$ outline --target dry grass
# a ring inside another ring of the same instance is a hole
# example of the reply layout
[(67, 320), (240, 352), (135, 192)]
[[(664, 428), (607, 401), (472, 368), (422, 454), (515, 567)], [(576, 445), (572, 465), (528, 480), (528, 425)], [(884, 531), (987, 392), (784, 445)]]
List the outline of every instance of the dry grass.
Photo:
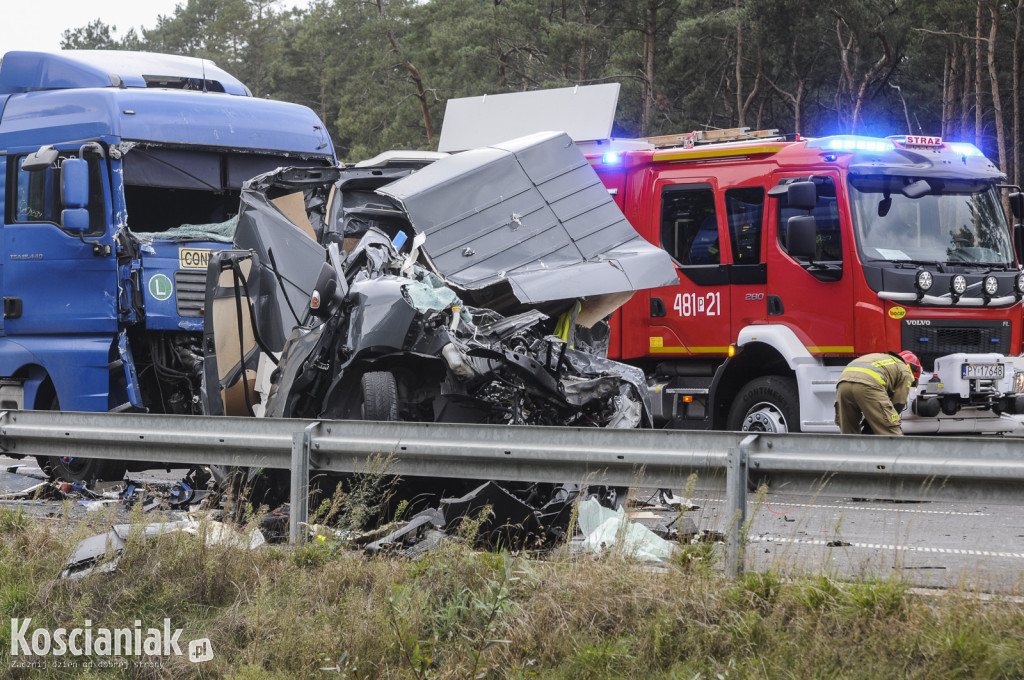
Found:
[[(163, 658), (162, 666), (92, 671), (93, 677), (166, 678), (198, 677), (499, 678), (774, 678), (1024, 678), (1024, 617), (1021, 605), (1009, 600), (982, 601), (962, 592), (924, 599), (896, 580), (842, 582), (827, 576), (786, 581), (769, 572), (729, 581), (714, 567), (715, 549), (706, 545), (686, 546), (667, 571), (654, 571), (612, 556), (601, 559), (574, 557), (561, 550), (543, 559), (474, 551), (467, 541), (450, 543), (416, 561), (388, 558), (367, 559), (329, 542), (315, 542), (298, 549), (267, 547), (254, 551), (204, 544), (198, 537), (177, 532), (144, 542), (132, 540), (115, 572), (75, 581), (55, 579), (73, 545), (89, 531), (0, 509), (0, 676), (29, 677), (29, 670), (11, 669), (9, 617), (33, 617), (33, 627), (73, 627), (91, 619), (94, 628), (131, 626), (135, 618), (155, 627), (166, 617), (183, 630), (182, 641), (209, 636), (216, 657), (198, 666), (183, 657)], [(80, 669), (49, 669), (44, 677), (83, 677)]]

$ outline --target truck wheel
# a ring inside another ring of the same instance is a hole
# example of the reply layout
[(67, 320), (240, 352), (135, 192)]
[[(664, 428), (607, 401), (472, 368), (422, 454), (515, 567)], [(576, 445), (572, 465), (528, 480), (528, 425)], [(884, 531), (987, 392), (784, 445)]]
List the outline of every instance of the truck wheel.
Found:
[(776, 376), (764, 376), (753, 380), (744, 385), (735, 398), (727, 416), (726, 427), (731, 431), (780, 432), (800, 432), (798, 389), (795, 382), (792, 378)]
[[(117, 481), (124, 477), (126, 470), (126, 466), (123, 462), (91, 458), (79, 458), (64, 456), (37, 456), (40, 467), (46, 474), (55, 479), (70, 482), (84, 483), (94, 480), (108, 480)], [(55, 394), (49, 407), (43, 410), (60, 411), (58, 398)]]
[(361, 419), (372, 421), (398, 421), (398, 401), (397, 386), (394, 376), (390, 371), (364, 373), (361, 379), (362, 406), (361, 411)]

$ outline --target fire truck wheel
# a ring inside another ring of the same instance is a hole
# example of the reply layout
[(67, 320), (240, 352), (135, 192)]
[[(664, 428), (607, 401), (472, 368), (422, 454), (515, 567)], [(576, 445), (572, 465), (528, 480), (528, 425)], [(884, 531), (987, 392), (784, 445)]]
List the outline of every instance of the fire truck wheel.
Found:
[(374, 421), (399, 421), (397, 386), (394, 376), (390, 371), (364, 373), (361, 379), (362, 403), (362, 419)]
[(727, 417), (727, 429), (731, 431), (785, 432), (800, 432), (799, 417), (799, 402), (797, 386), (793, 379), (779, 376), (764, 376), (752, 380), (742, 387), (734, 400)]
[[(106, 480), (117, 481), (124, 477), (126, 470), (126, 465), (120, 461), (107, 460), (92, 458), (79, 458), (68, 456), (39, 456), (37, 459), (42, 470), (53, 479), (71, 482), (85, 483), (95, 480)], [(56, 411), (60, 410), (58, 399), (54, 396), (47, 410)]]

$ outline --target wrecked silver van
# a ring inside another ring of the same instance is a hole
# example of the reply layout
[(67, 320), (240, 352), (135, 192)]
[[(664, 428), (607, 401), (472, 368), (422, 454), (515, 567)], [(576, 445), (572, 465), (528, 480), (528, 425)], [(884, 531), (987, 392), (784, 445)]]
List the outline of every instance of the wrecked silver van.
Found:
[(636, 290), (677, 283), (669, 255), (640, 237), (623, 216), (585, 158), (564, 133), (543, 133), (456, 155), (407, 154), (345, 167), (278, 169), (246, 183), (232, 249), (211, 255), (205, 305), (204, 396), (206, 413), (256, 416), (619, 427), (651, 426), (645, 377), (640, 370), (605, 358), (610, 334), (605, 319)]

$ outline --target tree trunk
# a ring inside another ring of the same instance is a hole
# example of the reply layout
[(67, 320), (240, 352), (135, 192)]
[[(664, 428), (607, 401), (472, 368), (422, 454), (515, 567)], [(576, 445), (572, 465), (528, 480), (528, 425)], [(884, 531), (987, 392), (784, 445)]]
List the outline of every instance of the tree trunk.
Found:
[(998, 152), (999, 165), (1003, 173), (1007, 172), (1007, 163), (1005, 143), (1005, 132), (1001, 104), (1001, 98), (999, 90), (998, 74), (996, 69), (995, 56), (997, 33), (999, 21), (999, 9), (998, 4), (989, 4), (989, 10), (991, 21), (987, 49), (987, 65), (992, 95)]
[(745, 109), (743, 103), (742, 70), (743, 48), (743, 42), (742, 27), (739, 14), (740, 10), (740, 4), (739, 0), (734, 0), (734, 5), (736, 20), (736, 45), (735, 74), (737, 125), (739, 127), (744, 127)]
[(1015, 20), (1015, 30), (1013, 48), (1012, 89), (1013, 115), (1011, 148), (1013, 149), (1013, 157), (1012, 182), (1016, 185), (1020, 186), (1020, 145), (1021, 141), (1020, 130), (1021, 69), (1022, 51), (1022, 39), (1024, 32), (1024, 23), (1022, 23), (1022, 14), (1024, 14), (1024, 0), (1017, 0), (1014, 10)]
[(849, 44), (843, 41), (842, 30), (843, 22), (841, 18), (836, 21), (836, 33), (839, 46), (840, 62), (841, 72), (836, 91), (835, 100), (837, 119), (841, 129), (845, 132), (849, 131), (843, 123), (846, 101), (843, 93), (852, 90), (852, 76), (849, 69)]
[(860, 115), (863, 109), (864, 103), (867, 97), (867, 91), (868, 87), (875, 76), (890, 59), (890, 52), (887, 40), (883, 34), (877, 34), (883, 48), (883, 54), (879, 58), (864, 75), (856, 95), (855, 103), (852, 117), (851, 132), (855, 133), (860, 120)]
[(964, 41), (962, 45), (963, 69), (963, 86), (961, 94), (960, 111), (960, 138), (967, 141), (969, 134), (969, 127), (968, 121), (970, 112), (971, 84), (972, 63), (970, 57), (970, 51), (968, 42)]
[[(567, 23), (568, 17), (567, 18), (568, 10), (568, 0), (561, 0), (561, 19), (563, 27)], [(561, 66), (561, 71), (562, 79), (568, 81), (568, 61), (562, 61)]]
[(947, 122), (949, 118), (950, 103), (952, 99), (951, 92), (951, 87), (952, 79), (951, 75), (952, 67), (951, 50), (947, 47), (944, 57), (942, 93), (942, 109), (940, 129), (940, 134), (943, 138), (948, 136), (947, 129)]
[[(409, 61), (405, 59), (402, 49), (390, 26), (385, 23), (385, 34), (393, 51), (404, 69), (408, 72), (415, 86), (422, 113), (427, 144), (429, 148), (434, 148), (434, 133), (425, 89), (423, 85), (422, 78), (415, 66)], [(376, 0), (380, 19), (386, 21), (385, 13), (383, 4), (384, 0)]]
[(974, 134), (976, 147), (982, 148), (983, 126), (983, 115), (981, 95), (982, 85), (982, 49), (981, 45), (983, 22), (983, 0), (976, 0), (977, 8), (976, 15), (975, 38), (975, 92), (974, 96), (975, 102), (975, 125)]
[(502, 49), (498, 27), (498, 23), (497, 12), (502, 0), (494, 0), (494, 11), (492, 15), (495, 32), (494, 37), (494, 48), (497, 66), (497, 80), (499, 90), (504, 89), (507, 83), (506, 76), (506, 54)]
[(743, 102), (739, 110), (739, 127), (743, 127), (746, 113), (759, 92), (761, 83), (763, 76), (763, 61), (759, 58), (757, 72), (752, 90)]
[(590, 17), (590, 9), (588, 0), (583, 0), (583, 26), (580, 50), (579, 63), (579, 73), (577, 83), (581, 84), (585, 82), (586, 78), (587, 50), (587, 34)]
[(649, 120), (654, 98), (653, 91), (655, 67), (654, 59), (655, 55), (657, 23), (657, 5), (651, 1), (644, 12), (643, 21), (643, 58), (644, 64), (642, 118), (641, 123), (641, 136), (648, 136)]

